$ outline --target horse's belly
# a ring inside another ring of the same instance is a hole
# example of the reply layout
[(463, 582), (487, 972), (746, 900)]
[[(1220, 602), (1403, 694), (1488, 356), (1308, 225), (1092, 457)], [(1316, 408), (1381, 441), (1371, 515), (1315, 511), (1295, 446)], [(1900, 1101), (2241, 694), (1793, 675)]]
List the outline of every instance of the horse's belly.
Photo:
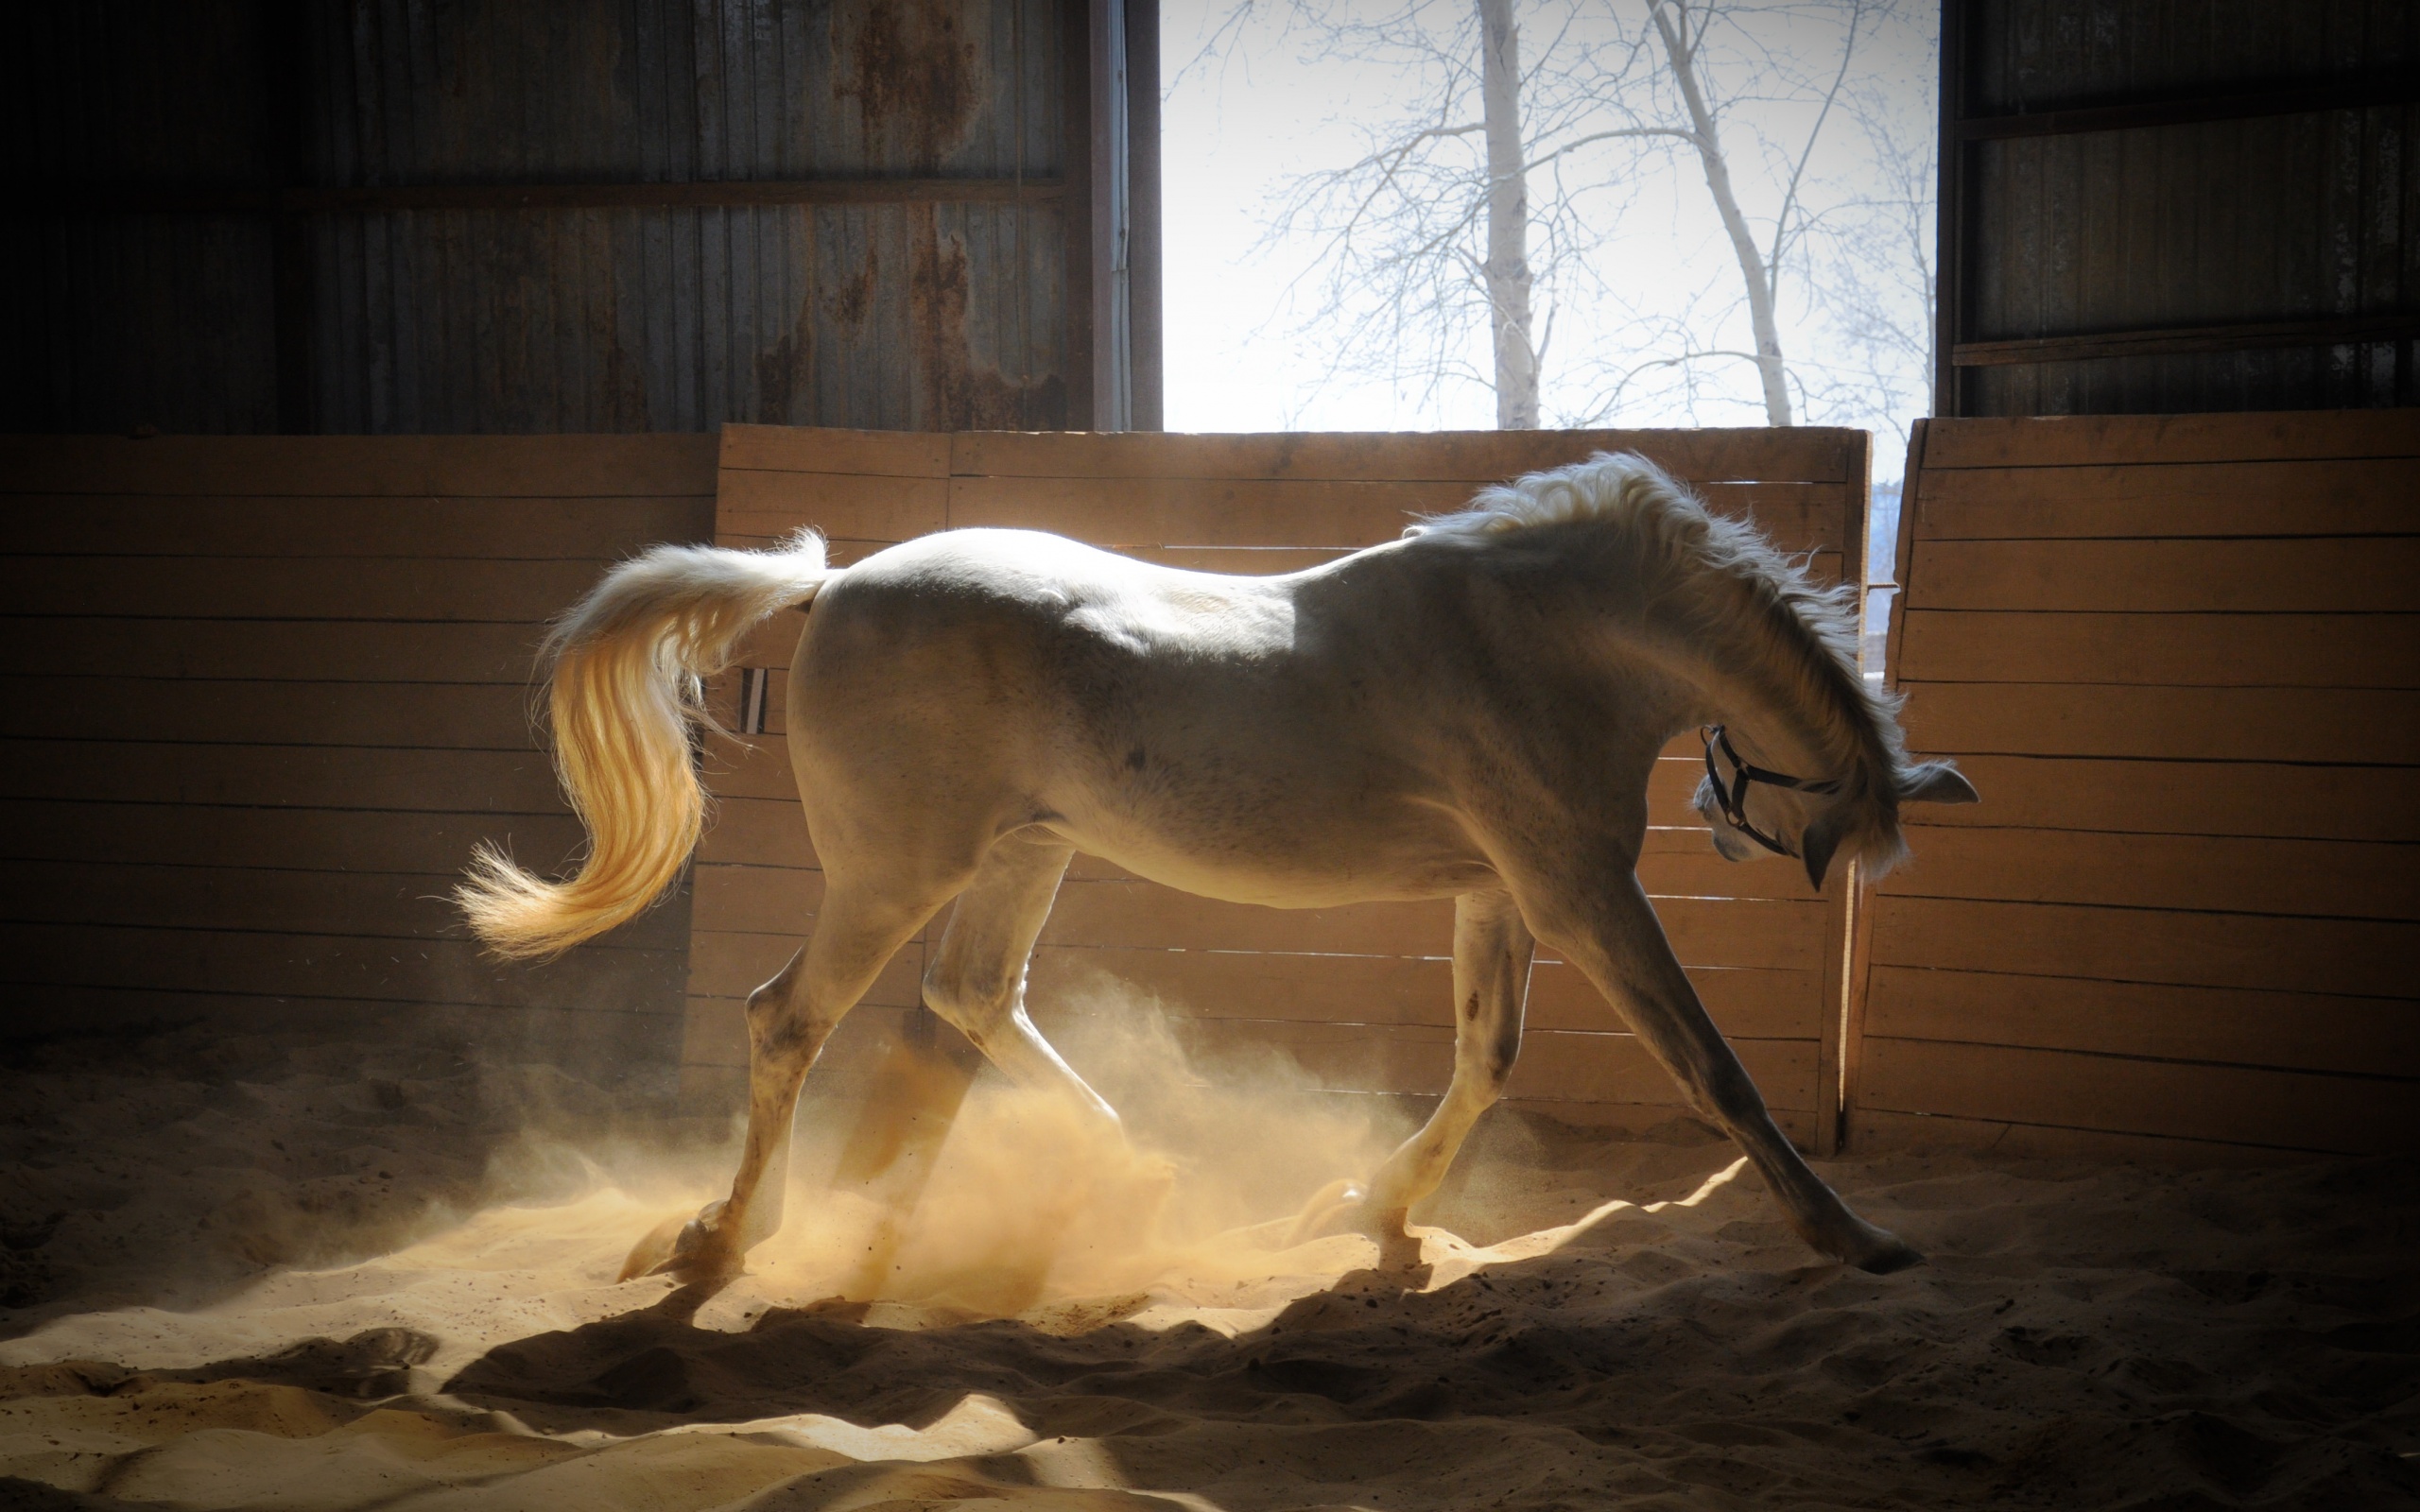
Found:
[(1359, 902), (1433, 899), (1500, 886), (1493, 868), (1463, 838), (1438, 826), (1359, 826), (1347, 823), (1297, 828), (1288, 833), (1189, 833), (1144, 825), (1060, 821), (1047, 826), (1078, 849), (1142, 877), (1192, 894), (1223, 901), (1289, 908), (1327, 907)]

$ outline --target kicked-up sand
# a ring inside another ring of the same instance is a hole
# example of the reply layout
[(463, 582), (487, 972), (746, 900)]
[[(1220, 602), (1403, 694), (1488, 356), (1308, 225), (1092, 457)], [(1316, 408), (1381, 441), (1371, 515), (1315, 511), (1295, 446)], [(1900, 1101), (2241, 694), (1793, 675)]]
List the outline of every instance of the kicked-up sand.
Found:
[(435, 1055), (196, 1040), (28, 1057), (0, 1075), (9, 1113), (0, 1190), (9, 1311), (0, 1314), (0, 1508), (624, 1509), (954, 1507), (1210, 1508), (2393, 1507), (2420, 1501), (2420, 1168), (2397, 1160), (2177, 1171), (1942, 1153), (1829, 1161), (1823, 1169), (1862, 1211), (1927, 1251), (1925, 1267), (1874, 1278), (1817, 1259), (1794, 1239), (1732, 1146), (1683, 1122), (1634, 1139), (1494, 1113), (1422, 1223), (1419, 1263), (1388, 1273), (1359, 1236), (1288, 1244), (1290, 1214), (1328, 1177), (1358, 1171), (1406, 1127), (1399, 1110), (1306, 1091), (1277, 1064), (1193, 1068), (1158, 1029), (1068, 1051), (1128, 1113), (1133, 1147), (1103, 1143), (1061, 1110), (978, 1080), (929, 1158), (856, 1178), (848, 1097), (810, 1102), (788, 1185), (788, 1225), (717, 1292), (614, 1276), (640, 1233), (714, 1194), (729, 1156), (724, 1131), (667, 1143), (561, 1074)]

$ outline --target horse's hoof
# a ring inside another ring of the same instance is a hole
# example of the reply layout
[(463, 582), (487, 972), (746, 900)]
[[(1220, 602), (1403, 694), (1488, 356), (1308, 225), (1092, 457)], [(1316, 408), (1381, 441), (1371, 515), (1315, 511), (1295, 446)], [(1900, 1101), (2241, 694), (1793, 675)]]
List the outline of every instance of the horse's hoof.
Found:
[(1313, 1240), (1336, 1234), (1361, 1231), (1365, 1226), (1366, 1192), (1359, 1182), (1340, 1177), (1320, 1189), (1303, 1207), (1280, 1247), (1291, 1248)]
[(1851, 1261), (1858, 1268), (1873, 1274), (1889, 1274), (1924, 1263), (1926, 1259), (1923, 1253), (1894, 1237), (1888, 1237), (1888, 1243)]
[(1888, 1274), (1921, 1264), (1926, 1261), (1923, 1254), (1891, 1232), (1873, 1225), (1860, 1222), (1851, 1243), (1836, 1252), (1837, 1258), (1868, 1273)]
[(695, 1217), (668, 1219), (652, 1229), (627, 1256), (619, 1279), (625, 1281), (644, 1276), (666, 1276), (688, 1282), (720, 1279), (737, 1273), (740, 1258), (726, 1239), (717, 1219), (722, 1204), (715, 1203)]
[(676, 1215), (664, 1221), (647, 1233), (630, 1251), (619, 1271), (616, 1282), (624, 1282), (652, 1274), (672, 1256), (677, 1242), (686, 1227), (695, 1222), (694, 1218)]

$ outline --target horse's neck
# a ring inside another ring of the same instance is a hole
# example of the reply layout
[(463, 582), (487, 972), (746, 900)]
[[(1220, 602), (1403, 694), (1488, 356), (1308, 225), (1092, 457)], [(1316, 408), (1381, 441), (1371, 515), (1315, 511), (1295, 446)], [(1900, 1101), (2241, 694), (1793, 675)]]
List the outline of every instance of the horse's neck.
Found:
[(1706, 698), (1701, 722), (1726, 724), (1748, 737), (1764, 755), (1759, 763), (1810, 776), (1836, 776), (1860, 762), (1869, 748), (1871, 713), (1853, 670), (1841, 667), (1815, 630), (1787, 608), (1756, 603), (1736, 587), (1730, 594), (1672, 602), (1671, 639), (1695, 658), (1698, 686)]

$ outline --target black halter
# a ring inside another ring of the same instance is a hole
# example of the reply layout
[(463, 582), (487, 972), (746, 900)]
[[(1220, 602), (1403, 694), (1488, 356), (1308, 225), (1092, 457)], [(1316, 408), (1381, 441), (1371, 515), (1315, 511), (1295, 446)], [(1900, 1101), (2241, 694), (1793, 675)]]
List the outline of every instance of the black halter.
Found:
[[(1800, 853), (1782, 840), (1754, 828), (1746, 815), (1745, 801), (1750, 785), (1759, 782), (1789, 790), (1826, 795), (1839, 790), (1838, 781), (1811, 781), (1766, 769), (1744, 761), (1729, 741), (1723, 725), (1702, 727), (1707, 776), (1724, 819), (1735, 829), (1774, 854), (1795, 857)], [(1725, 784), (1715, 760), (1718, 747), (1737, 772), (1734, 782)]]

